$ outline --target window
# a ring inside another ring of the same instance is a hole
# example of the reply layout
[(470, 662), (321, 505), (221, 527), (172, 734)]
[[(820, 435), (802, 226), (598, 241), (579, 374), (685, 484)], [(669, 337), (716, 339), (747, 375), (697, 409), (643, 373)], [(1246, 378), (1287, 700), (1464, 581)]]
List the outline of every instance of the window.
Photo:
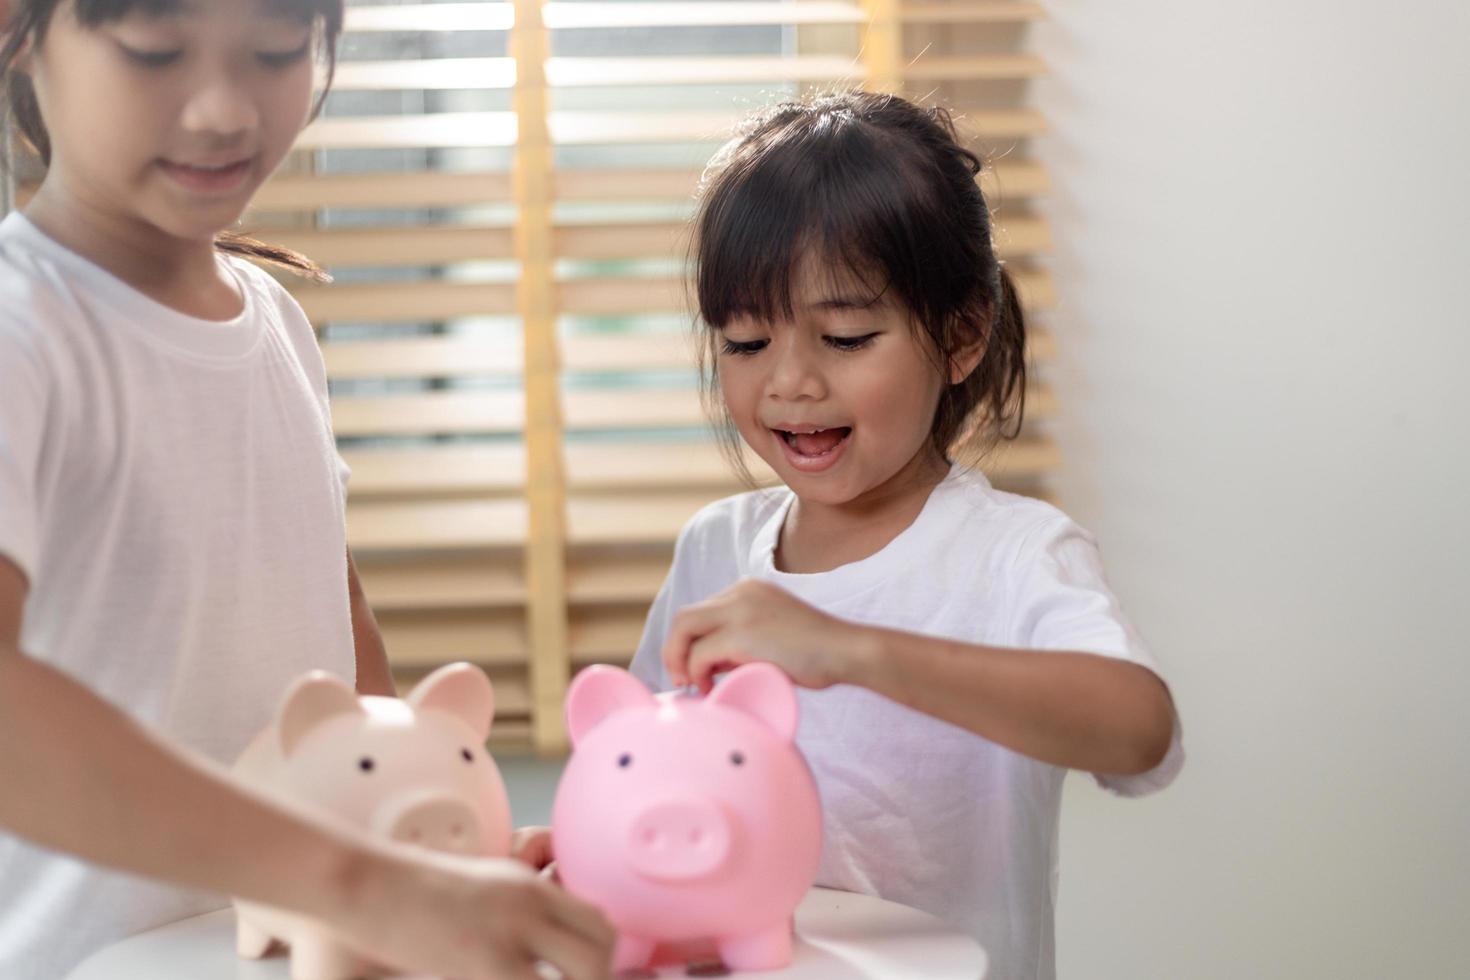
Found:
[[(332, 285), (289, 284), (320, 331), (340, 448), (353, 468), (348, 532), (397, 671), (407, 683), (440, 663), (464, 658), (486, 667), (498, 689), (494, 744), (556, 751), (565, 746), (560, 707), (569, 675), (583, 664), (629, 660), (681, 526), (704, 502), (743, 489), (719, 455), (702, 414), (691, 357), (682, 278), (685, 223), (699, 170), (733, 123), (753, 107), (815, 87), (867, 85), (949, 104), (994, 166), (981, 177), (997, 215), (998, 243), (1033, 313), (1051, 304), (1051, 284), (1040, 259), (1049, 246), (1048, 228), (1026, 207), (1048, 184), (1026, 149), (1044, 123), (1026, 104), (1026, 86), (1044, 67), (1024, 51), (1027, 24), (1041, 16), (1039, 4), (1015, 0), (924, 2), (817, 0), (534, 1), (349, 5), (334, 89), (281, 172), (260, 193), (245, 226), (267, 240), (298, 249), (332, 269)], [(987, 467), (1008, 488), (1040, 494), (1057, 457), (1044, 429), (1051, 402), (1044, 386), (1032, 381), (1026, 433)], [(1048, 340), (1038, 329), (1032, 342), (1043, 382)]]

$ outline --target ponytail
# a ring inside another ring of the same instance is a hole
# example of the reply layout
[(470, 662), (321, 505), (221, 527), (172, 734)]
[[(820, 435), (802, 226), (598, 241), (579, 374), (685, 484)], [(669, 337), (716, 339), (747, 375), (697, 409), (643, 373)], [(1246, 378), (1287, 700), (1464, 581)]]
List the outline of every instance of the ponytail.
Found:
[(222, 252), (285, 269), (310, 280), (324, 283), (329, 282), (333, 279), (324, 268), (303, 254), (283, 247), (269, 244), (239, 232), (223, 232), (215, 237), (215, 248)]
[(1014, 439), (1020, 433), (1024, 415), (1026, 386), (1026, 324), (1022, 305), (1012, 277), (1004, 265), (999, 264), (999, 294), (988, 345), (998, 350), (994, 376), (996, 380), (990, 401), (997, 434), (1004, 439)]
[(968, 456), (981, 456), (1000, 441), (1013, 439), (1020, 433), (1024, 412), (1026, 381), (1024, 313), (1013, 280), (1003, 265), (997, 262), (989, 302), (969, 315), (949, 335), (950, 340), (940, 352), (948, 359), (973, 342), (983, 344), (982, 358), (967, 377), (946, 387), (941, 394), (931, 435), (935, 449), (948, 460), (958, 451)]

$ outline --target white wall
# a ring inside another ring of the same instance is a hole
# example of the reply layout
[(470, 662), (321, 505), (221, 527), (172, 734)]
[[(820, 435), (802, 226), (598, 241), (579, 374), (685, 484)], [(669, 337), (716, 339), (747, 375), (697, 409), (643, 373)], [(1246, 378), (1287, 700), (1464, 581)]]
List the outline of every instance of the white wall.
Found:
[(1257, 0), (1054, 0), (1036, 39), (1054, 74), (1037, 91), (1055, 131), (1040, 148), (1053, 177), (1060, 311), (1051, 318), (1064, 360), (1052, 379), (1063, 401), (1064, 505), (1099, 534), (1115, 585), (1169, 669), (1185, 722), (1189, 766), (1171, 791), (1143, 801), (1117, 801), (1074, 776), (1064, 808), (1058, 963), (1063, 978), (1470, 977), (1470, 960), (1470, 586), (1470, 6), (1459, 0), (1402, 3)]

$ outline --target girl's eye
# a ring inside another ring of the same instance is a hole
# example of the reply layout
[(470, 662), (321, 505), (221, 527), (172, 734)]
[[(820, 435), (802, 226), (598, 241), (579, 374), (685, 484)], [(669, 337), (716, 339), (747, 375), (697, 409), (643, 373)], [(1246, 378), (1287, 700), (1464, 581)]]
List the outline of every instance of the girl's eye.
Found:
[(856, 351), (866, 346), (877, 336), (876, 332), (856, 337), (828, 336), (825, 339), (828, 344), (839, 351)]
[(274, 69), (282, 69), (298, 63), (307, 56), (311, 48), (311, 42), (309, 38), (302, 46), (288, 51), (268, 52), (258, 52), (256, 56), (260, 64), (267, 68)]
[(162, 68), (174, 63), (182, 57), (183, 53), (182, 49), (175, 49), (155, 51), (134, 49), (125, 45), (120, 45), (125, 54), (133, 61), (145, 67), (152, 68)]
[(722, 351), (725, 355), (742, 356), (752, 355), (763, 349), (768, 344), (768, 340), (760, 340), (740, 342), (724, 339), (722, 346)]

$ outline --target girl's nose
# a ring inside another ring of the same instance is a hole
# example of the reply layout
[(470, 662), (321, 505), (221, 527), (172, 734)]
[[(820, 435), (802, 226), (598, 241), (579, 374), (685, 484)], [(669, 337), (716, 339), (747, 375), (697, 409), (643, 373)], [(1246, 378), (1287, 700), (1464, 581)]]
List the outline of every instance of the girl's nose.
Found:
[(183, 127), (190, 132), (220, 136), (239, 136), (253, 131), (260, 122), (259, 111), (247, 88), (227, 76), (219, 76), (208, 80), (191, 94), (186, 105), (182, 121)]
[(777, 344), (768, 386), (770, 395), (785, 400), (818, 400), (826, 395), (826, 387), (816, 355), (803, 344), (788, 337), (785, 342)]

